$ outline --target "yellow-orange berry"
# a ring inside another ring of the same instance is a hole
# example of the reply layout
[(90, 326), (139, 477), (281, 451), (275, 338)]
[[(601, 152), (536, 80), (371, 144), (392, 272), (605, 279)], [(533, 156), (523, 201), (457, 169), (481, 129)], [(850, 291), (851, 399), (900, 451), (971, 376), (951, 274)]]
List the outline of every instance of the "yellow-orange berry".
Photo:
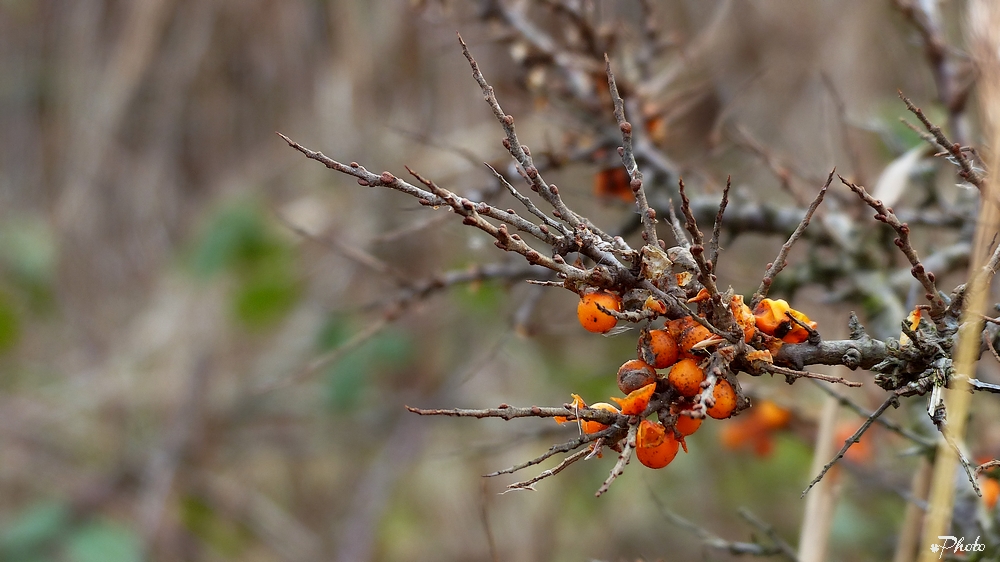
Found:
[(788, 424), (791, 418), (791, 412), (784, 408), (769, 400), (763, 400), (755, 404), (750, 412), (753, 418), (758, 421), (763, 428), (770, 430), (779, 429)]
[(691, 359), (682, 359), (673, 365), (668, 375), (668, 381), (677, 391), (680, 395), (689, 398), (698, 394), (701, 390), (701, 384), (706, 378), (704, 373), (695, 360)]
[(652, 330), (639, 339), (637, 351), (639, 357), (657, 369), (662, 369), (668, 367), (676, 362), (679, 357), (679, 349), (676, 339), (666, 330)]
[(608, 310), (621, 312), (621, 297), (603, 290), (583, 295), (578, 305), (578, 320), (585, 329), (594, 333), (605, 333), (614, 328), (617, 323), (617, 319), (599, 309), (598, 304)]
[(803, 343), (809, 338), (809, 331), (788, 318), (788, 314), (815, 330), (817, 325), (804, 314), (791, 308), (786, 301), (782, 300), (763, 299), (754, 309), (755, 323), (756, 327), (763, 332), (780, 339), (786, 343)]
[(678, 415), (675, 423), (675, 427), (682, 436), (689, 436), (696, 432), (700, 427), (704, 419), (702, 418), (694, 418), (684, 414)]
[(713, 418), (718, 419), (724, 419), (731, 416), (737, 405), (737, 398), (736, 393), (732, 386), (727, 380), (720, 378), (716, 382), (713, 392), (713, 396), (715, 403), (713, 406), (707, 409), (707, 414)]
[(630, 393), (623, 399), (612, 397), (611, 400), (615, 401), (621, 408), (621, 413), (625, 415), (640, 415), (645, 411), (656, 388), (655, 381), (647, 385)]
[(617, 380), (619, 388), (623, 393), (628, 394), (655, 382), (657, 377), (655, 369), (651, 365), (640, 359), (636, 359), (625, 362), (618, 371)]
[(992, 511), (997, 503), (998, 497), (1000, 497), (1000, 482), (992, 478), (984, 477), (980, 482), (980, 488), (982, 492), (982, 499), (987, 511)]
[(640, 462), (645, 466), (656, 469), (665, 467), (674, 459), (678, 451), (679, 445), (672, 432), (667, 432), (662, 424), (652, 422), (648, 420), (643, 420), (639, 427), (636, 438), (636, 455)]
[[(597, 421), (585, 420), (581, 422), (582, 431), (586, 434), (596, 433), (597, 432), (610, 427)], [(598, 402), (590, 406), (591, 409), (597, 409), (615, 412), (616, 413), (620, 413), (616, 407), (610, 404), (602, 402)]]

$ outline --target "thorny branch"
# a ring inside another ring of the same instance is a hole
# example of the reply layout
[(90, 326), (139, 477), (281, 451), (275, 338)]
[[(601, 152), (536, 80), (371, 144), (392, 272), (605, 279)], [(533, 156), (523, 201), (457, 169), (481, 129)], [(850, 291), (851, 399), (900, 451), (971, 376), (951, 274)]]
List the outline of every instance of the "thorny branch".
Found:
[(920, 260), (910, 241), (910, 227), (898, 219), (891, 209), (878, 200), (869, 195), (865, 188), (850, 182), (842, 177), (838, 176), (843, 183), (859, 196), (862, 200), (876, 211), (875, 219), (890, 226), (898, 235), (894, 242), (908, 259), (912, 267), (911, 274), (925, 288), (925, 297), (930, 303), (930, 311), (931, 317), (939, 326), (946, 312), (948, 304), (944, 300), (935, 283), (935, 276), (933, 272), (928, 272)]
[[(925, 440), (881, 417), (889, 406), (896, 406), (901, 397), (921, 395), (946, 384), (962, 287), (948, 298), (937, 288), (934, 275), (924, 265), (928, 262), (948, 264), (956, 260), (935, 254), (922, 263), (910, 240), (910, 225), (859, 185), (840, 179), (877, 213), (875, 219), (889, 225), (897, 234), (896, 244), (911, 264), (910, 274), (925, 288), (933, 325), (925, 322), (901, 326), (907, 342), (871, 338), (852, 314), (849, 340), (823, 340), (811, 326), (789, 313), (787, 321), (809, 333), (804, 343), (787, 343), (765, 335), (746, 335), (737, 323), (735, 294), (719, 290), (716, 275), (722, 231), (734, 235), (744, 231), (783, 233), (789, 235), (749, 303), (752, 308), (764, 300), (776, 277), (785, 268), (792, 245), (808, 235), (814, 243), (847, 247), (848, 241), (828, 224), (812, 235), (806, 230), (828, 190), (836, 170), (830, 172), (822, 188), (804, 211), (745, 201), (726, 217), (732, 178), (728, 178), (720, 201), (692, 200), (681, 178), (677, 177), (683, 226), (671, 203), (666, 206), (677, 247), (668, 248), (656, 237), (656, 211), (648, 200), (637, 157), (651, 162), (653, 172), (675, 172), (672, 163), (644, 142), (640, 148), (634, 125), (625, 118), (625, 106), (607, 54), (603, 62), (621, 143), (618, 149), (634, 197), (644, 246), (636, 251), (620, 236), (612, 236), (569, 207), (557, 186), (546, 181), (527, 147), (516, 136), (513, 117), (505, 113), (465, 42), (458, 36), (462, 51), (491, 111), (504, 132), (503, 145), (515, 162), (516, 172), (553, 211), (547, 214), (488, 163), (492, 176), (527, 210), (527, 215), (461, 196), (406, 167), (416, 183), (410, 183), (386, 171), (376, 175), (357, 163), (343, 164), (279, 134), (290, 147), (334, 170), (355, 177), (361, 186), (390, 188), (415, 198), (422, 206), (444, 206), (462, 218), (462, 222), (490, 235), (498, 248), (521, 255), (529, 266), (506, 276), (521, 279), (536, 266), (550, 270), (558, 280), (533, 281), (541, 286), (559, 286), (581, 294), (599, 287), (630, 298), (631, 306), (619, 311), (597, 304), (598, 310), (621, 321), (637, 323), (688, 318), (712, 335), (692, 348), (708, 374), (689, 413), (702, 417), (715, 403), (714, 390), (725, 381), (739, 387), (736, 374), (780, 374), (791, 384), (799, 377), (854, 387), (862, 383), (806, 371), (806, 365), (839, 365), (870, 370), (889, 396), (875, 412), (868, 413), (844, 397), (837, 397), (867, 419), (805, 491), (811, 489), (873, 423), (879, 423), (925, 446)], [(495, 409), (406, 409), (420, 415), (510, 419), (530, 417), (599, 422), (608, 428), (555, 445), (535, 459), (486, 475), (510, 474), (592, 443), (536, 477), (509, 485), (508, 490), (525, 489), (608, 446), (620, 456), (596, 495), (601, 495), (623, 473), (635, 449), (640, 416), (628, 416), (605, 410), (567, 406), (516, 408), (504, 404)], [(902, 94), (903, 101), (960, 167), (960, 176), (980, 188), (983, 180), (961, 146), (952, 143)], [(659, 383), (644, 416), (656, 411), (661, 423), (677, 415), (669, 407), (679, 399), (675, 390)], [(508, 21), (554, 55), (562, 56), (550, 38), (507, 13)], [(965, 217), (911, 214), (905, 217), (915, 223), (960, 228)], [(750, 149), (763, 157), (785, 183), (791, 171), (778, 165), (772, 154), (739, 129)], [(404, 286), (410, 299), (419, 298), (439, 285)], [(1000, 393), (1000, 386), (973, 379), (972, 390)], [(1000, 248), (982, 273), (988, 280), (1000, 266)], [(715, 218), (708, 243), (698, 226), (698, 217), (707, 222)], [(996, 352), (994, 340), (984, 336), (984, 348)], [(591, 36), (588, 48), (596, 59), (597, 40)], [(791, 552), (775, 537), (771, 537), (780, 553)], [(546, 248), (530, 246), (520, 234), (525, 234)], [(567, 12), (574, 25), (586, 23)], [(749, 402), (739, 393), (740, 409)], [(958, 252), (969, 255), (967, 243)], [(687, 301), (699, 301), (695, 311)]]

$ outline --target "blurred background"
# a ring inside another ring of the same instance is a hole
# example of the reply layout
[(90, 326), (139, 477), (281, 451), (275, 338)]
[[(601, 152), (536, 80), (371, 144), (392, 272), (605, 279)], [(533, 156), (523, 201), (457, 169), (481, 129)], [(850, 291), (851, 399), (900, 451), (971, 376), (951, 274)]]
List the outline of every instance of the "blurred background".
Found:
[[(497, 495), (521, 473), (484, 480), (481, 475), (533, 458), (576, 431), (544, 420), (501, 421), (416, 417), (402, 408), (564, 404), (575, 391), (592, 403), (617, 392), (613, 373), (633, 353), (636, 330), (612, 338), (588, 334), (575, 322), (576, 295), (559, 289), (535, 290), (517, 279), (483, 280), (434, 288), (433, 276), (489, 263), (516, 264), (444, 210), (424, 209), (402, 194), (360, 186), (289, 149), (275, 131), (339, 160), (404, 175), (404, 164), (462, 195), (489, 193), (497, 187), (483, 160), (507, 167), (497, 127), (454, 37), (461, 32), (526, 144), (550, 153), (551, 175), (572, 207), (610, 228), (633, 218), (631, 207), (594, 190), (603, 162), (579, 113), (547, 88), (556, 72), (531, 62), (545, 43), (527, 41), (533, 31), (570, 42), (561, 5), (419, 0), (1, 0), (0, 22), (0, 560), (98, 562), (142, 560), (729, 560), (664, 513), (675, 513), (729, 541), (761, 534), (737, 513), (743, 506), (796, 545), (821, 395), (813, 385), (760, 379), (746, 385), (793, 414), (783, 431), (727, 440), (715, 422), (688, 440), (691, 451), (660, 472), (634, 464), (601, 499), (593, 495), (615, 461), (613, 454), (577, 464), (531, 491)], [(650, 3), (665, 47), (655, 60), (670, 78), (648, 97), (659, 124), (648, 131), (695, 194), (716, 197), (731, 173), (737, 200), (794, 206), (796, 189), (813, 194), (832, 167), (857, 181), (874, 183), (885, 167), (920, 141), (897, 120), (906, 111), (895, 95), (900, 88), (936, 118), (947, 118), (918, 28), (891, 1), (734, 2), (681, 0)], [(892, 554), (916, 460), (896, 435), (875, 433), (873, 446), (840, 475), (843, 495), (834, 517), (830, 559), (887, 559)], [(785, 237), (750, 233), (729, 239), (720, 262), (720, 284), (749, 295)], [(641, 2), (597, 0), (584, 11), (614, 59), (637, 42), (650, 19)], [(802, 284), (793, 304), (816, 321), (827, 338), (845, 337), (848, 306), (823, 302), (828, 290)], [(982, 428), (997, 420), (997, 406), (977, 400), (973, 452), (996, 455)], [(962, 2), (943, 2), (941, 36), (961, 48)], [(960, 195), (948, 168), (924, 174), (947, 201)], [(880, 390), (869, 385), (850, 396), (871, 410), (881, 402)], [(921, 400), (890, 415), (920, 429)], [(590, 155), (554, 164), (575, 150)], [(844, 410), (851, 431), (862, 420)], [(601, 127), (614, 124), (608, 102)], [(640, 72), (625, 65), (622, 80)]]

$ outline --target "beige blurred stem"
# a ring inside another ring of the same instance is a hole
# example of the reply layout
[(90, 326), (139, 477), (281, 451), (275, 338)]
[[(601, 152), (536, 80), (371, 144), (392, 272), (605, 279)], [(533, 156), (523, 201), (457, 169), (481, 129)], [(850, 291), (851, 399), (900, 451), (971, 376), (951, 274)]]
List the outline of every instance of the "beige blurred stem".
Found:
[[(834, 466), (827, 474), (825, 478), (815, 485), (807, 497), (799, 540), (798, 561), (803, 562), (822, 562), (825, 558), (833, 514), (841, 486), (838, 467)], [(819, 474), (827, 462), (835, 453), (834, 433), (839, 404), (838, 399), (828, 395), (825, 400), (818, 427), (813, 460), (809, 475)]]
[[(985, 308), (990, 276), (984, 273), (983, 267), (991, 253), (991, 245), (998, 228), (998, 210), (995, 205), (981, 204), (968, 280), (968, 290), (955, 360), (954, 375), (945, 396), (947, 422), (944, 428), (956, 443), (963, 443), (970, 396), (968, 378), (973, 374), (978, 355), (982, 320), (980, 314)], [(994, 174), (1000, 169), (1000, 103), (1000, 5), (993, 0), (974, 0), (969, 4), (967, 28), (970, 38), (970, 53), (980, 72), (978, 86), (983, 138), (991, 149), (987, 158), (988, 170)], [(930, 497), (920, 550), (922, 561), (938, 560), (938, 555), (930, 550), (930, 545), (939, 543), (938, 537), (949, 534), (954, 496), (954, 480), (957, 461), (956, 453), (944, 440), (940, 439), (933, 473)], [(980, 201), (995, 200), (998, 190), (992, 175), (983, 186)]]

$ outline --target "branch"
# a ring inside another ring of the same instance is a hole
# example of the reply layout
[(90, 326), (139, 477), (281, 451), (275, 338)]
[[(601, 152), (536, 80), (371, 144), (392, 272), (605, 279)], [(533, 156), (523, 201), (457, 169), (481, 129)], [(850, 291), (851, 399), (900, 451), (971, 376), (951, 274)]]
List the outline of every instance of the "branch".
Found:
[(981, 194), (985, 195), (983, 176), (974, 167), (964, 153), (960, 144), (951, 142), (944, 134), (941, 129), (930, 121), (924, 114), (922, 110), (914, 105), (902, 92), (898, 91), (899, 96), (905, 104), (908, 110), (912, 112), (921, 122), (939, 145), (950, 154), (954, 161), (960, 168), (958, 175), (976, 187)]
[(643, 186), (643, 176), (637, 165), (632, 145), (632, 138), (633, 126), (626, 120), (624, 112), (624, 102), (619, 93), (608, 56), (605, 53), (606, 72), (610, 91), (614, 107), (614, 115), (622, 135), (622, 145), (619, 149), (623, 164), (631, 179), (630, 186), (632, 190), (643, 227), (642, 237), (646, 244), (657, 245), (658, 241), (655, 227), (656, 221), (656, 212), (649, 206)]
[(824, 198), (829, 187), (836, 169), (834, 168), (830, 173), (824, 185), (807, 209), (805, 214), (796, 228), (780, 250), (775, 260), (768, 265), (761, 283), (758, 289), (753, 296), (749, 305), (752, 309), (766, 297), (775, 277), (787, 264), (786, 259), (793, 245), (801, 236), (810, 222), (813, 215)]
[(876, 411), (872, 413), (855, 433), (845, 441), (844, 445), (833, 459), (825, 465), (819, 474), (812, 480), (802, 494), (802, 498), (808, 493), (845, 454), (848, 449), (854, 444), (858, 442), (862, 436), (876, 419), (881, 416), (890, 405), (898, 407), (898, 396), (894, 391), (880, 406)]
[(875, 219), (888, 225), (896, 232), (898, 237), (894, 241), (912, 265), (911, 274), (925, 288), (925, 296), (930, 303), (930, 315), (938, 325), (947, 312), (947, 306), (936, 286), (934, 272), (928, 272), (920, 261), (916, 251), (911, 245), (909, 236), (910, 230), (908, 225), (899, 221), (892, 209), (885, 206), (881, 200), (874, 199), (863, 187), (848, 181), (839, 175), (840, 180), (862, 199), (867, 204), (876, 211)]

